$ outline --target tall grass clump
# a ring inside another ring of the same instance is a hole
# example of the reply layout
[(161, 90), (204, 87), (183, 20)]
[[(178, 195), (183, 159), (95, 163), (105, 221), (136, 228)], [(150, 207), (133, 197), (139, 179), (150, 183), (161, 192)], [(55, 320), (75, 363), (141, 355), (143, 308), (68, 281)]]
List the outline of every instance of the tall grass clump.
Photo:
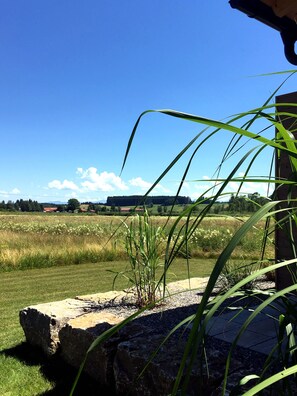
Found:
[(157, 293), (161, 291), (160, 284), (160, 270), (163, 265), (161, 261), (162, 250), (161, 249), (164, 244), (163, 228), (154, 224), (146, 209), (142, 215), (137, 215), (133, 217), (129, 224), (123, 223), (126, 231), (125, 240), (125, 247), (129, 260), (129, 268), (122, 272), (116, 274), (116, 278), (120, 275), (128, 279), (130, 285), (136, 294), (136, 305), (141, 308), (150, 305), (156, 304), (156, 297), (160, 297)]
[[(296, 199), (293, 193), (297, 183), (297, 150), (295, 136), (291, 133), (296, 131), (297, 118), (294, 111), (284, 110), (284, 106), (297, 107), (295, 103), (275, 105), (272, 100), (283, 84), (261, 106), (231, 117), (226, 122), (173, 110), (148, 110), (140, 115), (130, 136), (123, 165), (124, 167), (137, 130), (143, 117), (157, 113), (167, 117), (177, 118), (204, 127), (185, 146), (160, 175), (147, 193), (148, 195), (185, 154), (190, 154), (177, 192), (177, 196), (194, 165), (194, 159), (199, 155), (200, 161), (209, 146), (216, 145), (219, 138), (223, 135), (226, 145), (218, 162), (210, 188), (204, 191), (194, 204), (186, 209), (174, 220), (168, 233), (164, 264), (164, 281), (172, 263), (181, 252), (185, 254), (195, 239), (200, 244), (203, 239), (201, 229), (214, 204), (234, 193), (232, 186), (238, 185), (236, 194), (240, 195), (247, 183), (265, 183), (270, 187), (269, 200), (254, 213), (242, 221), (240, 226), (224, 239), (221, 245), (216, 233), (205, 235), (215, 243), (220, 251), (192, 323), (171, 395), (187, 395), (189, 390), (192, 368), (195, 362), (203, 362), (207, 357), (206, 337), (208, 325), (213, 316), (217, 315), (231, 303), (231, 297), (240, 296), (243, 310), (246, 304), (244, 299), (253, 295), (259, 303), (237, 333), (224, 363), (225, 374), (219, 387), (221, 395), (230, 394), (229, 373), (232, 362), (232, 357), (238, 341), (247, 328), (252, 323), (256, 326), (255, 320), (267, 306), (273, 307), (282, 302), (275, 314), (278, 325), (278, 341), (264, 364), (254, 373), (248, 373), (241, 380), (233, 394), (251, 395), (260, 394), (264, 390), (284, 395), (295, 394), (294, 384), (297, 367), (295, 360), (297, 348), (293, 332), (295, 326), (296, 304), (292, 303), (291, 295), (297, 290), (295, 282), (281, 290), (271, 290), (266, 293), (252, 289), (254, 281), (272, 271), (278, 271), (282, 268), (296, 269), (297, 259), (293, 231), (297, 221), (297, 212)], [(241, 276), (230, 283), (223, 293), (211, 299), (219, 280), (227, 270), (229, 277), (237, 271), (229, 266), (234, 252), (244, 244), (248, 235), (255, 230), (262, 233), (262, 243), (256, 258), (241, 265)], [(266, 246), (268, 241), (274, 239), (274, 231), (281, 228), (288, 231), (285, 242), (292, 247), (292, 257), (275, 262), (273, 253), (267, 256)], [(279, 157), (282, 152), (288, 154), (290, 171), (287, 178), (281, 178), (271, 172), (275, 155)], [(271, 166), (267, 173), (253, 175), (253, 167), (265, 151), (271, 153)], [(211, 373), (207, 372), (201, 376), (200, 387), (196, 389), (196, 394), (200, 394)], [(103, 335), (91, 346), (90, 351), (99, 342), (115, 332), (129, 320)], [(292, 119), (292, 131), (286, 128), (282, 121), (287, 118)], [(285, 196), (278, 195), (278, 191), (284, 187), (286, 192)], [(262, 266), (262, 262), (270, 262), (269, 266)], [(208, 394), (217, 390), (209, 388)], [(279, 219), (278, 214), (286, 214)]]
[(99, 237), (95, 235), (74, 235), (64, 234), (60, 235), (54, 234), (44, 234), (32, 232), (28, 232), (0, 231), (1, 244), (0, 257), (0, 270), (8, 271), (12, 270), (58, 266), (96, 262), (109, 261), (127, 259), (127, 254), (122, 246), (111, 241), (108, 235), (103, 235)]

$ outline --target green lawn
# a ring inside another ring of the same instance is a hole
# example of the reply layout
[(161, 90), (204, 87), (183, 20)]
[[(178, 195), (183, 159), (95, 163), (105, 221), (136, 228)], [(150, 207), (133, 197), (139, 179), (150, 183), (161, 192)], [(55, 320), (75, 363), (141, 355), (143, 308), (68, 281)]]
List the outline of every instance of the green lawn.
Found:
[[(19, 271), (14, 271), (6, 273), (1, 273), (0, 304), (0, 396), (66, 395), (75, 373), (55, 358), (48, 360), (37, 350), (31, 348), (26, 344), (22, 330), (19, 324), (19, 311), (26, 306), (46, 302), (54, 301), (85, 294), (107, 291), (111, 289), (113, 274), (105, 270), (109, 269), (117, 271), (125, 269), (126, 262), (109, 262), (103, 263), (76, 265)], [(214, 260), (194, 259), (190, 260), (191, 276), (208, 276), (213, 268)], [(170, 280), (186, 279), (187, 275), (187, 268), (185, 260), (176, 260), (171, 269)], [(77, 395), (90, 395), (94, 389), (94, 384), (82, 381), (83, 390), (78, 390)], [(119, 280), (116, 289), (120, 289), (126, 285), (123, 280)]]

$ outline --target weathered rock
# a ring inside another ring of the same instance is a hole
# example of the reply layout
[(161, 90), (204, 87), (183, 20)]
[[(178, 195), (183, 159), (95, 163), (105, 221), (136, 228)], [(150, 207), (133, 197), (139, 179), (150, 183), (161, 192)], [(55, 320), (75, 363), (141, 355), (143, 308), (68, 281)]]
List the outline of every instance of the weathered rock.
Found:
[(96, 304), (103, 304), (107, 302), (112, 302), (114, 303), (119, 302), (123, 300), (127, 297), (127, 293), (126, 293), (122, 291), (109, 291), (104, 293), (87, 294), (89, 295), (76, 296), (75, 299), (90, 302), (92, 302)]
[[(175, 337), (168, 340), (165, 344), (160, 347), (164, 340), (164, 335), (156, 334), (148, 334), (120, 343), (118, 346), (114, 362), (114, 372), (116, 391), (116, 395), (128, 395), (136, 396), (140, 395), (147, 396), (165, 396), (171, 393), (178, 371), (183, 354), (186, 340), (182, 338)], [(196, 363), (192, 370), (190, 384), (187, 395), (196, 395), (198, 387), (198, 372)], [(158, 353), (153, 357), (153, 355), (158, 349)]]
[(20, 311), (20, 322), (25, 334), (27, 342), (33, 345), (40, 347), (47, 355), (51, 355), (55, 353), (59, 345), (59, 338), (58, 334), (60, 329), (72, 318), (74, 318), (83, 314), (90, 309), (90, 302), (86, 301), (81, 301), (74, 299), (66, 299), (61, 301), (36, 305), (27, 307)]
[[(83, 315), (77, 318), (69, 320), (68, 323), (59, 331), (61, 357), (68, 363), (75, 367), (79, 367), (83, 361), (90, 346), (96, 339), (101, 334), (113, 326), (121, 322), (124, 318), (103, 311)], [(102, 385), (112, 387), (114, 386), (114, 372), (113, 368), (114, 360), (118, 345), (121, 341), (132, 339), (141, 335), (150, 333), (150, 329), (138, 323), (131, 322), (106, 341), (95, 347), (92, 351), (88, 353), (87, 359), (84, 366), (84, 371), (97, 381)]]
[[(73, 319), (69, 320), (67, 324), (62, 328), (59, 333), (61, 357), (69, 364), (78, 368), (83, 361), (90, 346), (98, 336), (124, 319), (103, 311), (98, 312), (89, 313)], [(113, 361), (119, 337), (115, 336), (92, 350), (88, 355), (84, 368), (84, 372), (88, 373), (91, 377), (103, 385), (109, 385), (113, 383)]]

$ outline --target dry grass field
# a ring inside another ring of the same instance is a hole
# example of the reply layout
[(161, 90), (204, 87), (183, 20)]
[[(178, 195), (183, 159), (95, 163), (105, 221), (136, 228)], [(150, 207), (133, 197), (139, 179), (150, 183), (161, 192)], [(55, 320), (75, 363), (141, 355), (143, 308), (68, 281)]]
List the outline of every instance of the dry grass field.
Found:
[[(132, 217), (127, 218), (118, 216), (94, 216), (63, 214), (2, 214), (0, 216), (0, 270), (6, 270), (50, 267), (66, 265), (127, 259), (124, 243), (125, 233), (124, 220), (127, 224)], [(206, 219), (201, 227), (197, 229), (191, 237), (188, 244), (188, 256), (195, 258), (215, 258), (230, 239), (235, 231), (241, 224), (241, 220), (230, 217), (211, 217)], [(233, 255), (237, 258), (257, 259), (261, 248), (262, 229), (263, 225), (259, 224), (259, 229), (254, 228), (240, 244)], [(164, 227), (164, 251), (168, 230), (173, 219), (169, 221), (166, 217), (155, 216), (151, 219), (155, 224)], [(267, 255), (273, 254), (273, 240), (268, 245)]]

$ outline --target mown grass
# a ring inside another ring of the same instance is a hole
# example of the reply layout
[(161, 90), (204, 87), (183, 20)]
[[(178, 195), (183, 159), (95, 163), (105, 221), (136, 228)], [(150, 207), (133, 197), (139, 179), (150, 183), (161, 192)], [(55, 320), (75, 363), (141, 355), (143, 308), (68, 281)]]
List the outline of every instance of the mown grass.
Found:
[[(70, 388), (71, 382), (74, 378), (75, 373), (56, 359), (46, 360), (43, 355), (33, 348), (29, 348), (24, 342), (24, 336), (19, 321), (19, 311), (26, 306), (63, 299), (80, 295), (111, 290), (113, 274), (106, 270), (120, 271), (126, 267), (127, 261), (115, 261), (113, 262), (90, 263), (82, 265), (72, 265), (68, 266), (7, 272), (1, 274), (0, 305), (0, 395), (13, 396), (56, 395), (66, 395)], [(191, 276), (208, 276), (213, 268), (214, 260), (199, 260), (190, 260)], [(169, 277), (169, 281), (184, 279), (188, 276), (186, 261), (179, 259), (173, 264)], [(89, 382), (82, 381), (81, 386), (84, 393), (76, 394), (92, 394), (95, 385)], [(126, 286), (124, 279), (119, 278), (116, 285), (117, 290)]]

